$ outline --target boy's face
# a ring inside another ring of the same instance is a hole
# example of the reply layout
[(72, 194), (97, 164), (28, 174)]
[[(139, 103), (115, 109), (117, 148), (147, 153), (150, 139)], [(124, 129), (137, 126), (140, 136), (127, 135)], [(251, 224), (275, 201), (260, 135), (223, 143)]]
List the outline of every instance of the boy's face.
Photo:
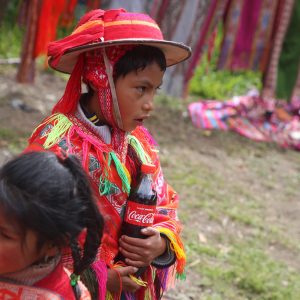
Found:
[(33, 231), (29, 230), (25, 231), (25, 236), (20, 233), (14, 224), (7, 219), (3, 213), (3, 212), (0, 208), (0, 275), (21, 271), (43, 257), (41, 251), (37, 252), (37, 235)]
[(153, 64), (146, 66), (145, 69), (131, 72), (124, 77), (120, 77), (116, 80), (115, 85), (117, 97), (123, 125), (122, 130), (130, 132), (138, 126), (143, 125), (143, 122), (149, 117), (151, 112), (154, 108), (153, 102), (156, 91), (162, 83), (162, 80), (164, 73), (160, 68), (157, 63), (153, 63)]

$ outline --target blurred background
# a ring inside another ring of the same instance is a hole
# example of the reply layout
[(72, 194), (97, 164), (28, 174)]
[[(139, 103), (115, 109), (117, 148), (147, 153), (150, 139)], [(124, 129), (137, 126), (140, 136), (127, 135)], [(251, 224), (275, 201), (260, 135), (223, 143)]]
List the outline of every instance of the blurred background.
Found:
[(162, 90), (156, 98), (156, 112), (146, 125), (160, 144), (160, 154), (167, 179), (181, 195), (180, 217), (184, 225), (183, 230), (188, 260), (186, 281), (178, 284), (175, 289), (165, 295), (165, 299), (235, 299), (293, 299), (298, 300), (300, 293), (300, 218), (299, 190), (300, 182), (300, 122), (299, 118), (300, 100), (300, 0), (128, 0), (0, 0), (0, 164), (22, 151), (33, 129), (50, 111), (52, 107), (62, 96), (68, 76), (49, 69), (47, 65), (47, 44), (70, 33), (82, 15), (92, 9), (124, 8), (130, 11), (145, 12), (154, 18), (161, 28), (166, 39), (182, 42), (192, 47), (193, 54), (190, 59), (179, 65), (168, 69), (165, 75)]

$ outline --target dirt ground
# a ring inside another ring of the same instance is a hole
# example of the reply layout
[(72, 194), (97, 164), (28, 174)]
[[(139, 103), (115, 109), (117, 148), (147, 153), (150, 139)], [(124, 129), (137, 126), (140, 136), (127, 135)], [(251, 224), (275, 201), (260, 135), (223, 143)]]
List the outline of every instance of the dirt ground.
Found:
[[(195, 195), (191, 196), (195, 187), (191, 184), (184, 185), (185, 179), (181, 179), (180, 174), (190, 174), (192, 169), (186, 169), (193, 166), (195, 175), (200, 167), (202, 172), (201, 176), (206, 177), (202, 170), (214, 170), (214, 175), (226, 182), (224, 186), (231, 187), (237, 182), (242, 189), (251, 190), (262, 203), (264, 220), (271, 223), (284, 232), (296, 243), (300, 241), (300, 204), (299, 200), (300, 192), (294, 190), (299, 184), (300, 159), (298, 153), (294, 151), (281, 149), (273, 145), (267, 146), (250, 141), (231, 133), (204, 133), (194, 128), (188, 118), (182, 116), (182, 112), (162, 106), (149, 122), (148, 127), (160, 145), (161, 156), (166, 176), (180, 193), (182, 199), (192, 198), (197, 199)], [(49, 112), (51, 107), (62, 94), (65, 84), (64, 80), (50, 73), (37, 73), (35, 85), (22, 85), (15, 82), (15, 68), (0, 66), (0, 165), (19, 151), (32, 130)], [(249, 228), (245, 226), (236, 227), (236, 223), (224, 215), (221, 223), (215, 221), (203, 210), (193, 202), (182, 202), (181, 207), (183, 220), (186, 230), (194, 230), (199, 243), (207, 243), (207, 240), (214, 240), (217, 234), (230, 235), (234, 232), (243, 236), (249, 234)], [(202, 259), (194, 253), (193, 259), (188, 261), (187, 280), (179, 284), (175, 290), (166, 295), (166, 299), (175, 300), (200, 299), (204, 289), (201, 283), (201, 275), (196, 267)], [(270, 255), (299, 271), (300, 267), (300, 254), (279, 243), (275, 243), (268, 248)]]

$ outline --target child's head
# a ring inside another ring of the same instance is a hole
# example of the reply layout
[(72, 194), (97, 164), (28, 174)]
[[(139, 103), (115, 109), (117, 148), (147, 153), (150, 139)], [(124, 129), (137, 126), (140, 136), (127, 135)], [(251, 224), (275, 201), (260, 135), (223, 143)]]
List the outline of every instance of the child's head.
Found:
[[(19, 156), (5, 164), (0, 171), (0, 275), (19, 271), (50, 256), (54, 256), (59, 253), (61, 248), (70, 245), (72, 250), (73, 257), (76, 257), (74, 264), (74, 273), (80, 274), (94, 259), (102, 236), (103, 220), (94, 202), (88, 180), (78, 160), (73, 155), (63, 159), (50, 152), (30, 152)], [(84, 246), (83, 256), (78, 256), (79, 248), (77, 242), (77, 237), (84, 228), (88, 231)]]
[[(164, 73), (166, 69), (166, 61), (163, 52), (158, 48), (146, 45), (139, 45), (131, 48), (123, 55), (116, 62), (113, 69), (113, 81), (122, 122), (119, 124), (119, 128), (128, 132), (134, 130), (137, 126), (142, 125), (144, 120), (149, 117), (151, 112), (154, 108), (153, 102), (157, 89), (161, 86)], [(101, 56), (100, 50), (90, 53), (87, 59), (88, 64), (92, 64), (94, 67), (85, 72), (83, 77), (88, 86), (89, 94), (90, 97), (87, 100), (95, 103), (87, 103), (93, 106), (92, 110), (96, 113), (99, 119), (104, 123), (108, 120), (109, 124), (113, 123), (112, 117), (109, 110), (105, 110), (105, 100), (101, 101), (102, 94), (99, 95), (98, 90), (101, 90), (101, 81), (98, 79), (99, 75), (100, 63), (91, 63), (96, 57)], [(98, 106), (99, 101), (103, 104)], [(110, 54), (110, 48), (107, 53)], [(99, 116), (103, 116), (102, 120)]]
[[(127, 97), (124, 92), (116, 86), (119, 78), (125, 78), (129, 75), (137, 74), (151, 66), (155, 65), (158, 74), (153, 75), (157, 80), (151, 80), (154, 85), (151, 94), (161, 84), (164, 71), (166, 67), (176, 64), (190, 57), (190, 48), (181, 43), (164, 40), (160, 29), (154, 20), (144, 14), (127, 12), (123, 9), (103, 11), (99, 9), (91, 11), (82, 17), (72, 34), (64, 39), (54, 42), (49, 45), (48, 53), (50, 57), (49, 64), (53, 68), (71, 75), (63, 97), (54, 108), (54, 112), (70, 113), (75, 111), (81, 92), (81, 80), (88, 84), (97, 94), (98, 100), (97, 105), (93, 105), (93, 112), (99, 112), (105, 123), (124, 131), (130, 131), (135, 128), (124, 125), (124, 113), (120, 107), (122, 103), (121, 97)], [(140, 117), (148, 116), (148, 112), (142, 112), (136, 111), (137, 120), (135, 127), (142, 124)]]

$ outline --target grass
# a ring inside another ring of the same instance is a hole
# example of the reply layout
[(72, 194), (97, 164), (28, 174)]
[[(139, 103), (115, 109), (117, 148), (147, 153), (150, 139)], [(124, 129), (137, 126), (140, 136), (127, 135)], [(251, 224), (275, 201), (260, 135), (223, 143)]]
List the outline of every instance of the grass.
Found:
[[(164, 139), (158, 140), (162, 149), (161, 158), (166, 177), (171, 184), (180, 194), (181, 198), (179, 214), (184, 227), (183, 235), (188, 259), (187, 275), (197, 274), (197, 284), (195, 280), (191, 283), (198, 286), (198, 293), (191, 299), (254, 300), (299, 300), (300, 276), (297, 271), (300, 267), (299, 257), (290, 263), (288, 256), (299, 252), (299, 237), (290, 233), (289, 228), (271, 218), (269, 207), (278, 203), (287, 204), (299, 198), (299, 186), (300, 182), (299, 169), (300, 158), (296, 152), (283, 150), (273, 144), (256, 143), (231, 133), (212, 132), (207, 138), (195, 129), (190, 129), (175, 117), (178, 126), (175, 132), (180, 137), (180, 126), (184, 126), (186, 138), (171, 145), (165, 144)], [(270, 247), (281, 249), (286, 254), (279, 259), (270, 252)], [(165, 132), (171, 136), (174, 132)]]
[[(267, 300), (298, 299), (299, 295), (300, 283), (299, 281), (300, 277), (295, 271), (289, 269), (283, 264), (271, 259), (265, 254), (263, 250), (259, 249), (259, 245), (252, 242), (236, 243), (231, 245), (231, 249), (227, 254), (223, 254), (219, 251), (216, 255), (216, 250), (208, 252), (206, 249), (203, 253), (201, 246), (198, 250), (201, 256), (205, 257), (201, 265), (198, 266), (199, 271), (207, 278), (204, 282), (208, 282), (210, 287), (213, 286), (216, 291), (215, 293), (220, 295), (221, 299), (254, 299)], [(208, 297), (202, 299), (211, 299)]]
[(24, 149), (27, 143), (27, 139), (30, 135), (30, 132), (21, 134), (20, 133), (10, 129), (6, 128), (0, 128), (0, 147), (6, 146), (10, 152), (15, 154), (20, 152), (23, 148)]

